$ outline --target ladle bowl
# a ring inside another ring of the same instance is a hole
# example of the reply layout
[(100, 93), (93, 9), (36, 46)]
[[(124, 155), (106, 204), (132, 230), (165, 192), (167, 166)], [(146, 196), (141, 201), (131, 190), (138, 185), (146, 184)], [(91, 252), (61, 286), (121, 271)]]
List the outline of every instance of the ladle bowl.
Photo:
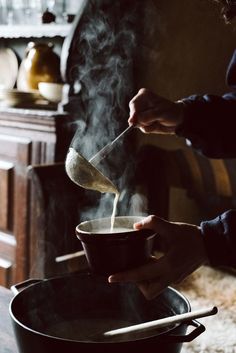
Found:
[(110, 153), (117, 143), (117, 142), (122, 140), (121, 138), (134, 128), (132, 125), (127, 127), (124, 131), (111, 142), (104, 147), (88, 161), (78, 151), (72, 147), (70, 147), (66, 158), (66, 171), (71, 180), (78, 185), (84, 188), (98, 191), (104, 193), (106, 192), (118, 194), (119, 193), (117, 189), (113, 183), (104, 175), (97, 169), (97, 164)]
[(117, 194), (118, 191), (115, 185), (104, 175), (94, 166), (72, 147), (70, 147), (68, 152), (66, 158), (65, 166), (67, 174), (72, 181), (78, 185), (84, 188), (98, 191), (102, 193), (108, 192), (109, 193), (113, 193)]

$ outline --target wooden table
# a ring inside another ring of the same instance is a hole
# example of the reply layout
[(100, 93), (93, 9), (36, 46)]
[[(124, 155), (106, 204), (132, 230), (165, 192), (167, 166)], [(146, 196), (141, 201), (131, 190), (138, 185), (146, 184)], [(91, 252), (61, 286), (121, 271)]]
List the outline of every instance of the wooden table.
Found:
[(4, 287), (0, 286), (0, 353), (18, 353), (18, 351), (15, 340), (13, 330), (11, 324), (11, 320), (9, 312), (9, 304), (13, 296), (12, 292)]

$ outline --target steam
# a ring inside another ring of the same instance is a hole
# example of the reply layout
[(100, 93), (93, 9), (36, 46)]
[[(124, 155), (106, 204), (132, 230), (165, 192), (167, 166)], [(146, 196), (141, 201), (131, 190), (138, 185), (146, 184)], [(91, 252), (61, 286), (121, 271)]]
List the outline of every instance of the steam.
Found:
[[(129, 125), (127, 123), (129, 111), (128, 103), (136, 91), (133, 74), (135, 58), (137, 54), (138, 33), (140, 25), (140, 10), (143, 5), (142, 1), (126, 1), (94, 0), (88, 2), (79, 24), (76, 38), (73, 45), (74, 54), (76, 58), (70, 72), (70, 77), (73, 82), (74, 96), (74, 105), (76, 109), (75, 119), (77, 126), (77, 131), (70, 145), (88, 160)], [(143, 209), (135, 215), (144, 213), (141, 197), (133, 197), (136, 193), (135, 186), (135, 159), (133, 145), (128, 141), (133, 138), (130, 134), (112, 152), (109, 156), (96, 167), (113, 182), (122, 194), (118, 204), (117, 215), (130, 215), (139, 209)], [(94, 209), (89, 208), (81, 215), (82, 219), (87, 219), (111, 216), (114, 194), (102, 194), (94, 192)], [(138, 201), (139, 206), (130, 205), (133, 201)]]
[[(128, 103), (135, 91), (133, 74), (137, 43), (137, 29), (140, 24), (140, 16), (138, 16), (141, 2), (137, 1), (93, 1), (88, 2), (79, 27), (78, 37), (74, 45), (74, 50), (77, 54), (78, 61), (72, 68), (70, 73), (74, 83), (74, 90), (79, 86), (80, 90), (77, 96), (77, 130), (71, 144), (75, 149), (88, 160), (104, 146), (118, 135), (127, 126), (128, 112)], [(130, 206), (131, 196), (135, 193), (134, 186), (134, 168), (135, 158), (132, 150), (125, 141), (112, 151), (111, 155), (97, 167), (112, 181), (123, 194), (118, 207), (118, 212), (123, 215), (128, 215), (134, 208)], [(114, 197), (111, 193), (99, 195), (95, 193), (94, 208), (88, 216), (87, 209), (84, 218), (110, 216)]]
[[(81, 88), (80, 95), (81, 103), (77, 115), (78, 129), (73, 142), (74, 147), (79, 148), (84, 157), (89, 159), (91, 157), (110, 140), (115, 138), (122, 124), (122, 119), (124, 124), (124, 116), (127, 122), (128, 112), (127, 108), (128, 97), (132, 96), (133, 85), (132, 70), (132, 62), (133, 54), (136, 44), (136, 39), (131, 20), (134, 14), (126, 13), (119, 20), (114, 18), (114, 9), (100, 6), (98, 1), (89, 1), (80, 29), (79, 37), (76, 43), (76, 49), (78, 53), (78, 62), (72, 69), (71, 74), (76, 77), (76, 82), (80, 82)], [(116, 3), (110, 8), (115, 7), (119, 8)]]

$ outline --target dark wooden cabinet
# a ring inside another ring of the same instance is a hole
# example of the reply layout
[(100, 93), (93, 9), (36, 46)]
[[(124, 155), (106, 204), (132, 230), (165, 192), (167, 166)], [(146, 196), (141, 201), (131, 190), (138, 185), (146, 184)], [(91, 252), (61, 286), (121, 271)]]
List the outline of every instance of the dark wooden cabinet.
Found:
[[(53, 254), (54, 257), (68, 251), (79, 248), (79, 244), (73, 240), (66, 249), (61, 239), (61, 233), (56, 240), (55, 236), (58, 232), (57, 222), (61, 228), (60, 218), (64, 219), (64, 223), (69, 222), (67, 215), (63, 218), (64, 209), (62, 204), (58, 210), (51, 205), (55, 212), (52, 218), (52, 211), (49, 212), (48, 207), (52, 202), (50, 192), (47, 188), (50, 183), (54, 186), (53, 192), (57, 203), (62, 199), (65, 205), (67, 214), (70, 206), (77, 210), (73, 203), (79, 199), (79, 194), (83, 197), (82, 192), (69, 179), (65, 173), (64, 168), (65, 155), (72, 137), (70, 115), (49, 111), (38, 111), (18, 109), (0, 110), (0, 285), (9, 286), (31, 276), (46, 277), (55, 273), (55, 258), (51, 258), (47, 262), (44, 258), (46, 249), (50, 248), (53, 240), (56, 249)], [(69, 226), (73, 229), (75, 223), (71, 222)], [(65, 239), (67, 234), (62, 234)], [(76, 215), (73, 221), (76, 222)], [(72, 193), (72, 200), (70, 194)]]

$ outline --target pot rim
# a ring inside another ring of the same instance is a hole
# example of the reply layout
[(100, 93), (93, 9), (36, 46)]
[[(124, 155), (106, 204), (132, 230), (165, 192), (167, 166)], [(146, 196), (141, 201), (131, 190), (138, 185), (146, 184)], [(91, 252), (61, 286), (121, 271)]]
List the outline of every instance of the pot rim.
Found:
[[(96, 236), (103, 235), (115, 235), (113, 234), (120, 235), (128, 234), (130, 235), (136, 233), (136, 235), (140, 233), (143, 230), (139, 230), (132, 228), (128, 228), (128, 225), (126, 231), (117, 232), (113, 233), (108, 231), (100, 232), (84, 230), (83, 227), (87, 228), (85, 227), (88, 225), (99, 222), (106, 222), (110, 225), (111, 217), (105, 217), (101, 218), (97, 218), (81, 222), (76, 227), (76, 233), (79, 234), (95, 234)], [(129, 220), (133, 223), (140, 221), (146, 217), (144, 216), (118, 216), (116, 217), (115, 218), (115, 222), (121, 220), (125, 220), (123, 221)], [(150, 229), (145, 229), (145, 231), (150, 231), (154, 234), (154, 231)]]
[[(17, 301), (25, 294), (23, 293), (29, 289), (29, 288), (42, 285), (42, 282), (45, 282), (57, 280), (63, 280), (68, 277), (76, 275), (70, 274), (67, 276), (59, 276), (46, 279), (39, 280), (38, 283), (34, 283), (21, 290), (20, 292), (13, 297), (9, 305), (9, 311), (11, 318), (15, 324), (19, 325), (20, 327), (37, 335), (51, 339), (63, 342), (71, 342), (83, 344), (125, 344), (131, 342), (135, 342), (149, 340), (154, 338), (157, 339), (168, 336), (169, 333), (178, 327), (182, 325), (187, 325), (191, 324), (191, 320), (189, 323), (182, 323), (176, 324), (171, 327), (167, 328), (161, 332), (147, 336), (138, 338), (134, 338), (118, 341), (101, 341), (97, 340), (91, 341), (92, 340), (84, 341), (64, 338), (50, 335), (36, 330), (26, 325), (19, 320), (14, 313), (14, 306), (17, 305)], [(168, 286), (164, 291), (168, 290), (170, 291), (182, 299), (185, 303), (187, 307), (186, 313), (191, 311), (191, 306), (189, 300), (181, 293), (177, 290), (170, 286)], [(89, 273), (85, 274), (90, 276), (94, 276)], [(86, 275), (80, 273), (77, 276)]]

